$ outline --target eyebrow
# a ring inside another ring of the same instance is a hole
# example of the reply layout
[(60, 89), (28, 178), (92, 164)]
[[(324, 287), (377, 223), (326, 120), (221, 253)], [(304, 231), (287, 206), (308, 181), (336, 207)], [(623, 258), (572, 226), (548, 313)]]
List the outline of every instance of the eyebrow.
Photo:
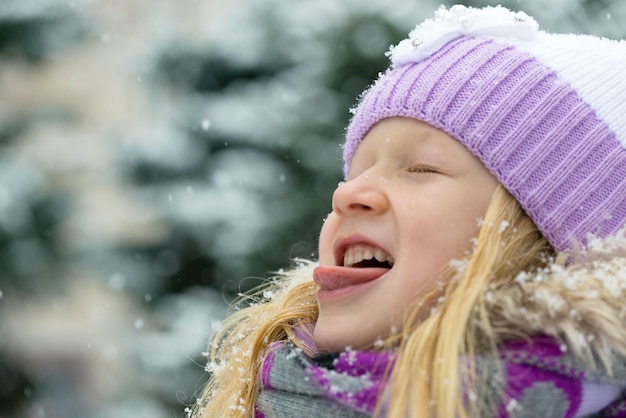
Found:
[[(457, 152), (464, 147), (458, 142), (458, 147), (451, 144), (447, 144), (448, 141), (442, 141), (437, 138), (430, 132), (422, 132), (417, 135), (413, 135), (409, 137), (395, 137), (386, 136), (382, 140), (391, 143), (395, 140), (404, 141), (411, 141), (415, 143), (412, 151), (402, 150), (402, 152), (394, 151), (394, 159), (400, 154), (405, 164), (412, 163), (416, 156), (424, 155), (429, 161), (426, 163), (446, 169), (451, 168), (459, 158)], [(362, 144), (360, 144), (353, 156), (352, 161), (351, 168), (354, 167), (354, 163), (363, 155)], [(381, 144), (369, 146), (376, 153), (381, 148)]]

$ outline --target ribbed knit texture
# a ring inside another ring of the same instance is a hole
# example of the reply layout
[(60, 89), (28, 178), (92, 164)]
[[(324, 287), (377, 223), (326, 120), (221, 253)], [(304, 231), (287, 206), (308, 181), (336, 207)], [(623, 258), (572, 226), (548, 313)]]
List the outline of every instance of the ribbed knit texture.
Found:
[[(557, 73), (528, 52), (509, 44), (485, 37), (464, 36), (451, 41), (423, 60), (390, 69), (362, 96), (347, 132), (347, 139), (344, 149), (345, 171), (347, 177), (352, 157), (359, 143), (375, 123), (387, 117), (401, 116), (419, 119), (443, 130), (470, 150), (518, 201), (558, 252), (585, 243), (588, 234), (604, 237), (617, 232), (626, 222), (626, 150), (620, 140), (626, 144), (626, 132), (618, 132), (621, 138), (598, 116), (594, 108), (583, 100), (571, 84), (559, 78)], [(624, 52), (624, 71), (626, 71), (626, 45), (622, 44)], [(626, 102), (626, 90), (620, 96)], [(584, 66), (579, 70), (584, 76)]]

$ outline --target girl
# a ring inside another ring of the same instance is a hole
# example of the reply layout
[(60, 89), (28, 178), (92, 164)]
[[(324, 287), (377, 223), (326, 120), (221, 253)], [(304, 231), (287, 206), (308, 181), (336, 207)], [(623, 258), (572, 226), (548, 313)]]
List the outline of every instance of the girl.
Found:
[(319, 264), (306, 262), (276, 279), (227, 320), (210, 345), (208, 367), (213, 376), (194, 409), (194, 417), (242, 416), (253, 417), (537, 417), (626, 416), (626, 339), (624, 298), (626, 271), (626, 43), (593, 37), (544, 33), (531, 17), (499, 7), (477, 9), (455, 6), (418, 25), (406, 40), (390, 50), (391, 67), (362, 95), (347, 131), (344, 155), (346, 181), (337, 188), (319, 240)]

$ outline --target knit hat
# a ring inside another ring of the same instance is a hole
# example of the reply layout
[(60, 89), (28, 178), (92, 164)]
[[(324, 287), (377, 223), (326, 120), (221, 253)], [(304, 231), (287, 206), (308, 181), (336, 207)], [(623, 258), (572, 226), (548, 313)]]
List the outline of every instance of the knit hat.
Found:
[(390, 50), (391, 66), (361, 97), (347, 130), (344, 157), (346, 177), (356, 148), (373, 125), (384, 118), (400, 116), (418, 119), (443, 130), (470, 150), (517, 200), (556, 250), (563, 251), (585, 243), (590, 233), (599, 238), (612, 235), (626, 224), (626, 41), (615, 41), (586, 35), (550, 34), (539, 30), (537, 22), (523, 12), (513, 12), (501, 6), (478, 9), (457, 5), (449, 9), (441, 8), (429, 19), (417, 26), (406, 39)]

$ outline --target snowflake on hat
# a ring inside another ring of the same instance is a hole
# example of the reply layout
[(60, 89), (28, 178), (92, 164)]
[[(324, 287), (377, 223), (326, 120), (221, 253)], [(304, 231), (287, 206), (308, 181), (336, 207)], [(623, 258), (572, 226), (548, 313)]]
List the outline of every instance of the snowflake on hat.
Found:
[(514, 12), (502, 6), (488, 7), (478, 9), (461, 5), (456, 5), (447, 10), (443, 5), (436, 12), (434, 18), (428, 19), (418, 25), (409, 33), (409, 37), (390, 49), (388, 53), (391, 58), (393, 68), (409, 63), (418, 62), (429, 56), (450, 41), (460, 37), (469, 35), (477, 37), (483, 36), (507, 38), (515, 38), (519, 40), (532, 40), (539, 31), (539, 26), (535, 19), (522, 12)]

